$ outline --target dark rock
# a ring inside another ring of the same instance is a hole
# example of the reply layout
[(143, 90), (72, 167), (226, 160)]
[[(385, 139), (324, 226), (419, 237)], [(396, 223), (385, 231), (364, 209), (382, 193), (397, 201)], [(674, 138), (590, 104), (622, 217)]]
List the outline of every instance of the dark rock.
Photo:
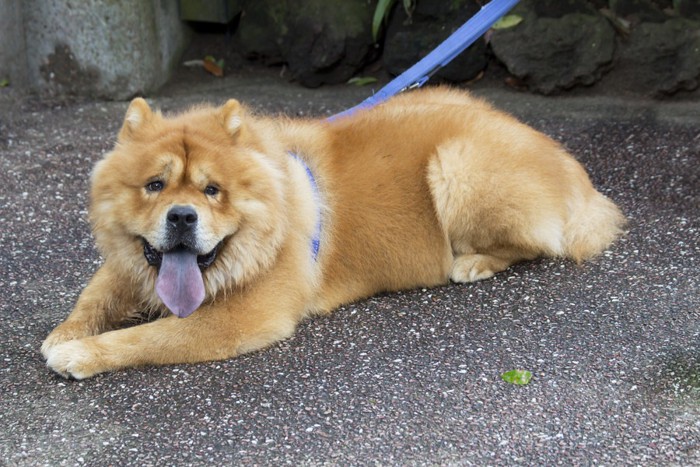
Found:
[(497, 30), (491, 36), (492, 49), (497, 58), (506, 65), (510, 73), (524, 81), (532, 90), (545, 94), (550, 94), (579, 85), (591, 85), (600, 79), (610, 67), (614, 55), (615, 39), (614, 30), (603, 16), (596, 13), (568, 13), (558, 18), (540, 17), (536, 14), (531, 2), (521, 5), (515, 12), (523, 17), (523, 21), (512, 28)]
[(643, 22), (652, 22), (659, 23), (663, 22), (668, 18), (662, 10), (650, 0), (610, 0), (610, 10), (617, 16), (623, 18), (636, 24)]
[(306, 86), (315, 87), (325, 83), (338, 83), (346, 81), (365, 65), (374, 47), (371, 32), (371, 24), (374, 5), (362, 0), (349, 0), (341, 2), (328, 2), (324, 0), (291, 0), (287, 2), (272, 0), (250, 1), (245, 3), (238, 33), (238, 38), (242, 52), (248, 56), (260, 57), (269, 62), (286, 62), (294, 77)]
[[(489, 38), (493, 55), (504, 64), (514, 80), (535, 92), (550, 94), (576, 87), (595, 84), (604, 78), (602, 85), (615, 89), (657, 95), (698, 88), (700, 62), (698, 22), (691, 19), (700, 19), (700, 0), (523, 0), (511, 13), (522, 16), (522, 22), (514, 27), (493, 31)], [(371, 38), (371, 22), (376, 2), (357, 0), (330, 2), (326, 0), (243, 0), (244, 11), (236, 37), (241, 50), (246, 56), (261, 59), (266, 63), (287, 63), (294, 77), (306, 86), (344, 82), (381, 52)], [(383, 58), (384, 68), (396, 76), (416, 63), (478, 11), (480, 3), (473, 0), (419, 1), (411, 15), (406, 14), (401, 1), (396, 2), (385, 30)], [(472, 79), (485, 69), (490, 55), (484, 38), (479, 40), (436, 74), (438, 78), (458, 82)], [(616, 36), (612, 23), (615, 17), (624, 20), (620, 36)], [(611, 19), (604, 17), (599, 10), (604, 9)]]
[(284, 29), (284, 19), (286, 10), (269, 1), (250, 1), (245, 2), (236, 35), (237, 46), (245, 57), (262, 61), (267, 64), (277, 64), (283, 62), (280, 46)]
[(591, 3), (585, 0), (537, 0), (539, 1), (530, 2), (535, 13), (538, 17), (559, 18), (566, 15), (575, 13), (594, 14), (596, 10), (591, 4)]
[(628, 40), (621, 42), (614, 72), (610, 78), (619, 82), (626, 82), (632, 91), (645, 94), (658, 95), (672, 94), (682, 90), (691, 91), (697, 88), (700, 78), (700, 21), (694, 21), (682, 18), (675, 18), (662, 23), (643, 23), (633, 28)]
[(690, 19), (700, 20), (700, 0), (676, 0), (676, 8), (679, 16)]
[[(398, 75), (414, 64), (430, 52), (479, 10), (475, 2), (466, 0), (457, 0), (449, 2), (417, 2), (416, 8), (410, 19), (399, 1), (393, 12), (387, 30), (383, 58), (384, 66), (389, 73)], [(454, 82), (465, 81), (473, 78), (486, 67), (487, 62), (485, 41), (480, 39), (438, 72), (435, 76)]]

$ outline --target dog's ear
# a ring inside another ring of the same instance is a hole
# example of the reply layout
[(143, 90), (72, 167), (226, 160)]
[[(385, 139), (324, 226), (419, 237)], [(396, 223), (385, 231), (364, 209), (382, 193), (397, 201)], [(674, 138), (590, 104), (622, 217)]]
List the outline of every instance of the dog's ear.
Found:
[(231, 136), (235, 136), (241, 131), (243, 120), (243, 110), (241, 105), (236, 99), (229, 99), (221, 109), (222, 123), (225, 129)]
[(152, 119), (153, 113), (146, 101), (142, 98), (139, 97), (132, 100), (127, 110), (123, 124), (118, 136), (119, 140), (129, 139), (136, 132)]

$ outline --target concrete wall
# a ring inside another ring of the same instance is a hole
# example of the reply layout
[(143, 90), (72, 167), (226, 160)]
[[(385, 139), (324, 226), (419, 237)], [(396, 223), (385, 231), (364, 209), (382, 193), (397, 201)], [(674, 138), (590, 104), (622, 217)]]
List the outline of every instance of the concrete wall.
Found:
[(177, 3), (173, 0), (3, 0), (0, 4), (0, 17), (7, 10), (15, 15), (15, 30), (0, 29), (0, 43), (19, 43), (11, 57), (0, 56), (0, 67), (6, 66), (19, 77), (26, 76), (26, 87), (36, 91), (60, 94), (75, 94), (116, 99), (124, 99), (154, 91), (166, 81), (177, 62), (188, 39), (188, 28), (179, 18)]

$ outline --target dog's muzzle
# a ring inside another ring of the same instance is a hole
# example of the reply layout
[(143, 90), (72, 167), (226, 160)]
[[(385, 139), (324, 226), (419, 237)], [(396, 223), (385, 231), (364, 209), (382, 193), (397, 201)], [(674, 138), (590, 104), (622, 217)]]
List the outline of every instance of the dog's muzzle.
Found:
[[(164, 253), (179, 252), (184, 252), (188, 251), (197, 254), (196, 242), (196, 230), (198, 222), (198, 216), (196, 210), (190, 206), (178, 206), (171, 207), (166, 216), (166, 244), (159, 249), (157, 249), (144, 238), (142, 239), (144, 255), (149, 265), (159, 267), (162, 263)], [(209, 252), (201, 255), (197, 255), (197, 264), (202, 271), (209, 267), (215, 260), (222, 243), (220, 242)]]

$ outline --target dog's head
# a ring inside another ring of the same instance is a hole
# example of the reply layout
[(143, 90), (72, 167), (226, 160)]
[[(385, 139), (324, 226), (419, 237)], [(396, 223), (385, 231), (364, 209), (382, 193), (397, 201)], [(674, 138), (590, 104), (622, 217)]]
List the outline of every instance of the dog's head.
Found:
[(234, 99), (219, 108), (198, 108), (171, 118), (152, 111), (144, 99), (137, 98), (130, 104), (114, 150), (98, 163), (93, 171), (90, 216), (96, 240), (108, 266), (129, 278), (132, 287), (141, 287), (146, 302), (159, 303), (157, 296), (175, 314), (182, 317), (190, 314), (207, 298), (212, 299), (223, 289), (241, 285), (271, 264), (284, 237), (284, 151), (255, 130), (255, 122)]

